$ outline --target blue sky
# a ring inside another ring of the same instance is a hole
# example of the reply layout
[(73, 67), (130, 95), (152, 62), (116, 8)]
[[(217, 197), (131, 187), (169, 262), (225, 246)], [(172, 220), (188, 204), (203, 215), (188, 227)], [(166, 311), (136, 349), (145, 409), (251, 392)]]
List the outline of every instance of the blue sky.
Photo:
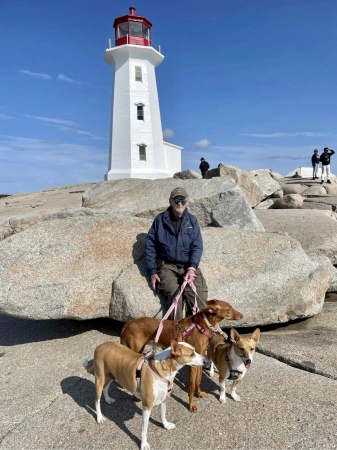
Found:
[[(246, 170), (270, 168), (284, 175), (299, 166), (309, 166), (313, 148), (336, 147), (337, 63), (337, 0), (215, 0), (211, 1), (111, 0), (0, 0), (0, 194), (30, 192), (79, 183), (102, 181), (108, 167), (112, 74), (112, 68), (103, 61), (109, 38), (114, 37), (113, 18), (127, 14), (130, 6), (136, 6), (136, 13), (146, 16), (152, 23), (153, 46), (160, 45), (165, 58), (156, 71), (161, 113), (165, 140), (184, 147), (181, 168), (197, 170), (202, 155), (215, 168), (219, 163), (234, 165)], [(332, 160), (332, 171), (337, 170), (337, 161)]]

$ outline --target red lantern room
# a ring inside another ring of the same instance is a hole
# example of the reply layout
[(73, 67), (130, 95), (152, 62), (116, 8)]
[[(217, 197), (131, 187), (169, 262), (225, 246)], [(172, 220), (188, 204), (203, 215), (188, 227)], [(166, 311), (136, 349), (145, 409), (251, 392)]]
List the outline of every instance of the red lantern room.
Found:
[(129, 14), (115, 19), (113, 26), (115, 29), (115, 42), (117, 47), (122, 45), (129, 44), (147, 46), (151, 46), (151, 30), (152, 24), (144, 17), (135, 14), (135, 7), (129, 7), (130, 12)]

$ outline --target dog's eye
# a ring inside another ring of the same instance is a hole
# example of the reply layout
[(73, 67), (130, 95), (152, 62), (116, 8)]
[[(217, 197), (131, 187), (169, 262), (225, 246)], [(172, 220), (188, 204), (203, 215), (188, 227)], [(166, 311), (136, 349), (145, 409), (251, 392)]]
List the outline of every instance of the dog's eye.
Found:
[(254, 349), (255, 348), (250, 348), (250, 351), (253, 351)]

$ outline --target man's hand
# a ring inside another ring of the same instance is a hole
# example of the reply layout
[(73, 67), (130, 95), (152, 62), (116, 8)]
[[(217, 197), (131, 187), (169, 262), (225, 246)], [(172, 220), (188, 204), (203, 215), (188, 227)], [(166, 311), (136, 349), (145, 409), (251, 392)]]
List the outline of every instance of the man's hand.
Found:
[(151, 276), (151, 286), (154, 291), (157, 291), (156, 285), (157, 281), (159, 284), (161, 280), (160, 279), (158, 275), (159, 274), (155, 274)]
[(185, 276), (186, 278), (193, 282), (193, 281), (196, 277), (196, 274), (195, 269), (191, 268), (188, 268), (188, 269)]

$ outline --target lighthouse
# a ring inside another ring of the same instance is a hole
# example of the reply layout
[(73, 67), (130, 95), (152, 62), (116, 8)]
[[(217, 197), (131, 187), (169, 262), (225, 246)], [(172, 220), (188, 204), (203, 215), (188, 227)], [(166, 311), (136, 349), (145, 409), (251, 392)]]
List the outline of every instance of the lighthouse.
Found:
[(152, 46), (151, 35), (152, 24), (145, 17), (135, 14), (135, 7), (129, 7), (129, 14), (116, 18), (113, 25), (115, 32), (115, 47), (110, 44), (105, 54), (104, 61), (113, 67), (113, 87), (110, 130), (109, 168), (104, 180), (110, 180), (124, 178), (138, 178), (153, 179), (171, 177), (177, 172), (181, 171), (181, 147), (163, 141), (163, 136), (155, 70), (163, 60), (164, 56)]

